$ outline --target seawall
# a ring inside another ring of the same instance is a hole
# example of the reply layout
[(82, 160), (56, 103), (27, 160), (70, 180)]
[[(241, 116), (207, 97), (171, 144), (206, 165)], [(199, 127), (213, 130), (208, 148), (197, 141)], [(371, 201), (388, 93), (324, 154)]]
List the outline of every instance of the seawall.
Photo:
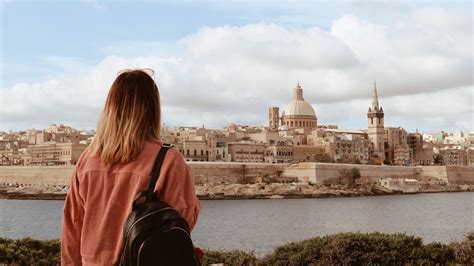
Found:
[(347, 170), (349, 171), (353, 168), (357, 168), (361, 175), (361, 179), (362, 183), (374, 183), (381, 177), (404, 178), (418, 178), (420, 171), (418, 167), (389, 166), (369, 165), (343, 164), (317, 163), (302, 163), (288, 166), (282, 176), (299, 176), (300, 181), (304, 181), (319, 184), (331, 184), (346, 183), (351, 182), (346, 178), (341, 178), (342, 171)]
[[(474, 185), (474, 167), (460, 166), (414, 166), (410, 167), (345, 164), (310, 163), (302, 163), (295, 165), (252, 163), (204, 162), (190, 162), (189, 164), (192, 169), (196, 184), (213, 184), (225, 182), (230, 183), (254, 183), (260, 181), (268, 181), (287, 182), (300, 181), (321, 184), (327, 183), (334, 184), (339, 182), (346, 183), (350, 181), (340, 177), (343, 170), (349, 170), (355, 167), (359, 169), (362, 183), (371, 183), (376, 182), (378, 178), (384, 177), (401, 178), (413, 178), (423, 181), (430, 179), (442, 179), (452, 184), (467, 184)], [(75, 166), (1, 166), (0, 171), (0, 183), (40, 185), (44, 184), (51, 185), (68, 185)]]
[[(203, 184), (227, 182), (230, 183), (254, 183), (269, 178), (279, 181), (278, 176), (284, 171), (284, 165), (267, 164), (257, 163), (227, 163), (211, 162), (189, 162), (194, 178), (195, 184)], [(74, 166), (2, 166), (0, 169), (0, 183), (39, 185), (45, 184), (50, 185), (69, 185), (70, 179), (74, 170)], [(295, 182), (297, 178), (286, 178)]]

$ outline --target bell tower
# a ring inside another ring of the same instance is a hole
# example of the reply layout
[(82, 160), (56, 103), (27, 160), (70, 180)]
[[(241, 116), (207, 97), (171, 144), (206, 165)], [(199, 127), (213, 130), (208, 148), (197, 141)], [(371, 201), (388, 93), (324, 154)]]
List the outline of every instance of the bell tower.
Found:
[(277, 107), (270, 107), (269, 110), (269, 127), (272, 129), (278, 129), (279, 125), (279, 119), (280, 121), (279, 112), (279, 108)]
[(379, 159), (383, 160), (385, 159), (384, 144), (384, 113), (382, 107), (379, 106), (378, 97), (378, 93), (375, 81), (374, 82), (374, 87), (372, 99), (372, 105), (373, 106), (369, 107), (367, 115), (368, 119), (368, 137), (372, 144), (372, 155), (376, 155)]

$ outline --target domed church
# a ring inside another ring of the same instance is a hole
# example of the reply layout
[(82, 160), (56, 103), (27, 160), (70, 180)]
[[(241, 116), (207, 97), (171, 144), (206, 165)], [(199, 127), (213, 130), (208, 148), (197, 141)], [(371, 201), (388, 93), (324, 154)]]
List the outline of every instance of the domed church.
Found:
[(294, 89), (294, 95), (293, 99), (285, 108), (282, 113), (281, 119), (279, 116), (279, 107), (273, 107), (269, 108), (269, 127), (273, 129), (279, 128), (281, 121), (281, 125), (289, 129), (301, 128), (310, 129), (317, 127), (317, 119), (316, 114), (313, 108), (309, 103), (304, 100), (303, 95), (303, 90), (298, 81), (297, 85)]

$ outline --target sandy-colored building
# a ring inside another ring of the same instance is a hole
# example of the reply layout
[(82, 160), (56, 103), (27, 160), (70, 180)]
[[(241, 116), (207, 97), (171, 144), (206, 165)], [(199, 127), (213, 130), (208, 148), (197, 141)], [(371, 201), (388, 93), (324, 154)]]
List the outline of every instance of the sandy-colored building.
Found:
[(412, 163), (416, 165), (420, 163), (420, 157), (423, 150), (423, 135), (417, 132), (415, 133), (408, 133), (407, 138), (407, 144), (409, 148), (411, 155), (412, 159)]
[(385, 158), (393, 164), (396, 165), (408, 165), (412, 164), (413, 160), (412, 156), (413, 156), (407, 141), (408, 137), (408, 133), (403, 128), (399, 127), (395, 128), (396, 127), (386, 127), (384, 131), (385, 153)]
[(418, 157), (418, 159), (417, 164), (422, 165), (433, 165), (434, 163), (435, 153), (432, 147), (425, 147), (427, 148), (423, 148)]
[(8, 166), (19, 165), (23, 165), (22, 153), (18, 150), (15, 150), (9, 149), (7, 150), (0, 150), (0, 166)]
[(295, 163), (306, 162), (325, 162), (329, 161), (329, 158), (327, 150), (327, 145), (323, 144), (319, 144), (321, 145), (311, 145), (313, 146), (305, 145), (293, 146), (293, 162)]
[(468, 163), (468, 152), (460, 147), (455, 147), (449, 148), (451, 147), (446, 147), (441, 149), (440, 148), (439, 152), (443, 159), (443, 164), (446, 165), (467, 165)]
[(45, 165), (49, 166), (56, 165), (75, 165), (77, 161), (82, 153), (89, 145), (84, 144), (72, 143), (64, 143), (48, 142), (43, 144), (37, 145), (31, 145), (26, 149), (31, 159), (27, 164), (32, 165)]
[(412, 154), (407, 144), (402, 146), (398, 146), (394, 148), (391, 148), (391, 149), (393, 156), (393, 161), (392, 161), (394, 165), (407, 166), (412, 164), (413, 162)]
[(260, 143), (244, 142), (233, 142), (228, 144), (228, 154), (230, 161), (235, 162), (254, 162), (258, 163), (260, 162), (264, 162), (265, 148), (265, 144)]
[(330, 149), (331, 158), (336, 162), (343, 163), (367, 163), (369, 160), (369, 150), (370, 142), (365, 138), (357, 136), (351, 136), (350, 138), (346, 137), (346, 138), (337, 137), (331, 142)]
[(279, 132), (276, 130), (266, 130), (261, 132), (249, 134), (248, 136), (251, 140), (256, 142), (259, 143), (264, 143), (269, 145), (273, 145), (279, 141), (281, 141), (285, 139), (281, 137), (280, 138)]
[(207, 144), (205, 140), (186, 140), (181, 143), (182, 146), (181, 151), (184, 157), (187, 161), (209, 161), (209, 154)]
[(272, 145), (266, 146), (264, 159), (266, 163), (292, 163), (293, 161), (293, 145), (289, 145), (284, 143), (285, 142), (280, 142), (280, 143)]
[(468, 148), (466, 152), (467, 152), (467, 166), (474, 166), (474, 147), (469, 147), (471, 148)]
[(307, 136), (308, 144), (314, 146), (322, 145), (326, 148), (326, 152), (331, 162), (346, 163), (366, 163), (369, 161), (370, 149), (371, 144), (367, 137), (367, 133), (359, 130), (350, 130), (328, 129), (317, 129)]

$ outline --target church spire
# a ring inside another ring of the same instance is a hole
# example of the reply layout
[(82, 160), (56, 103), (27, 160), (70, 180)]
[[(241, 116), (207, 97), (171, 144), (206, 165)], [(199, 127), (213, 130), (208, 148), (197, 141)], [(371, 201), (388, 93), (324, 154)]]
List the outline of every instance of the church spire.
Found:
[(377, 110), (379, 109), (378, 94), (375, 79), (374, 82), (374, 87), (372, 103), (372, 108), (373, 110)]
[(300, 85), (299, 80), (297, 84), (297, 85), (294, 90), (294, 99), (297, 100), (304, 100), (303, 95), (303, 90), (301, 86)]

